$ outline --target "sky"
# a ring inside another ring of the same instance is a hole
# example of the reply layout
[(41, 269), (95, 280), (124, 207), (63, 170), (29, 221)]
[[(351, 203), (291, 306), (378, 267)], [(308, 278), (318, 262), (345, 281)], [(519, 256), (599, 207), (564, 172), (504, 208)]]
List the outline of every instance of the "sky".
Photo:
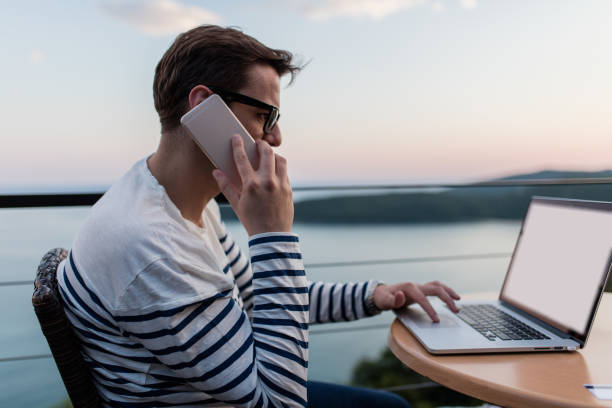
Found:
[(0, 138), (0, 192), (15, 189), (33, 191), (60, 186), (67, 188), (110, 185), (137, 161), (156, 150), (161, 128), (151, 99), (154, 67), (177, 34), (203, 23), (236, 26), (271, 47), (292, 51), (306, 66), (289, 87), (284, 79), (281, 98), (283, 144), (277, 151), (288, 159), (290, 176), (294, 186), (308, 185), (467, 182), (547, 169), (595, 171), (612, 168), (612, 0), (539, 0), (266, 0), (190, 1), (184, 0), (2, 1), (0, 17)]

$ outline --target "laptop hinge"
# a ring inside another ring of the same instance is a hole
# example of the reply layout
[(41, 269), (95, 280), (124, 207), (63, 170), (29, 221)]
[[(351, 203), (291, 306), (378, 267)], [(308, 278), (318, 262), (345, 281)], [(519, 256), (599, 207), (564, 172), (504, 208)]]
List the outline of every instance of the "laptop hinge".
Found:
[(516, 313), (540, 326), (553, 333), (559, 337), (565, 339), (569, 339), (573, 340), (580, 345), (581, 349), (584, 345), (583, 341), (560, 330), (524, 311), (500, 299), (499, 300), (500, 304)]

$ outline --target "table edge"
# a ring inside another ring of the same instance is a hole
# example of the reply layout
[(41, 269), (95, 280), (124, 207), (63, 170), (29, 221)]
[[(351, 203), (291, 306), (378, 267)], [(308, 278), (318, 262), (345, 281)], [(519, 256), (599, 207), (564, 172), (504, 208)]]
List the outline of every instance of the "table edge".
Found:
[[(426, 360), (404, 350), (397, 342), (393, 335), (393, 330), (403, 330), (414, 339), (418, 346), (428, 353), (407, 328), (396, 318), (391, 324), (388, 339), (388, 345), (393, 354), (403, 363), (420, 374), (425, 376), (442, 385), (457, 391), (488, 402), (505, 406), (537, 406), (543, 408), (552, 407), (578, 407), (599, 408), (603, 405), (581, 404), (561, 399), (545, 398), (540, 394), (527, 391), (517, 394), (516, 389), (502, 384), (488, 382), (465, 373), (460, 374), (470, 381), (456, 382), (457, 375), (455, 371), (439, 363)], [(479, 396), (480, 391), (487, 390)]]

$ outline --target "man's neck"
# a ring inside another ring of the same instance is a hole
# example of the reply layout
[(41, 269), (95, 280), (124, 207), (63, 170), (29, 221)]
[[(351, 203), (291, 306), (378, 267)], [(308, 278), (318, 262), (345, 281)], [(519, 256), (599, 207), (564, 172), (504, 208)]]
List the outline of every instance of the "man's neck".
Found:
[(202, 213), (208, 202), (219, 193), (219, 189), (211, 173), (214, 168), (207, 158), (184, 132), (178, 130), (172, 133), (163, 133), (157, 151), (146, 161), (152, 174), (165, 189), (169, 197), (179, 210), (184, 218), (203, 228)]

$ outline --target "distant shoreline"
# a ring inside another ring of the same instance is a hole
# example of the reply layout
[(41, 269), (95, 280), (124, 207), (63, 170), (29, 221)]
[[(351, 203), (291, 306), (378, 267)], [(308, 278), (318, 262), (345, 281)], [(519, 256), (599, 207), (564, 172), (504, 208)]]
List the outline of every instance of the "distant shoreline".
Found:
[[(522, 219), (532, 196), (541, 196), (571, 198), (601, 201), (612, 201), (612, 184), (584, 184), (579, 185), (529, 186), (488, 187), (480, 186), (457, 189), (447, 189), (436, 192), (390, 192), (375, 194), (348, 194), (308, 199), (295, 202), (295, 222), (334, 224), (358, 224), (433, 223), (466, 222), (481, 220), (518, 220)], [(553, 172), (547, 171), (510, 177), (503, 180), (594, 178), (612, 178), (612, 171), (591, 173), (579, 172)], [(224, 218), (236, 217), (230, 207), (225, 207), (221, 209)]]

